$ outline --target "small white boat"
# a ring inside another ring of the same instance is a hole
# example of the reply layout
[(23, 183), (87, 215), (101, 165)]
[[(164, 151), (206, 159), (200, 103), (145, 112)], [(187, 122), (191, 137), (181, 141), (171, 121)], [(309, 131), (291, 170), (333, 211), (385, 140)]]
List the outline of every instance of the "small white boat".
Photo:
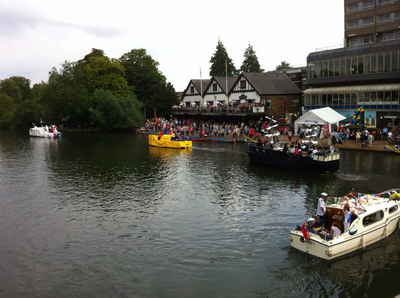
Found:
[(41, 126), (39, 127), (34, 124), (33, 125), (34, 127), (29, 129), (29, 134), (31, 137), (50, 138), (56, 138), (61, 137), (61, 133), (57, 131), (57, 127), (54, 125), (47, 126), (43, 126), (43, 122), (42, 119), (40, 120)]
[[(400, 193), (399, 189), (392, 189), (381, 193), (372, 195), (360, 194), (354, 197), (333, 198), (334, 202), (328, 205), (325, 217), (325, 227), (330, 229), (334, 221), (342, 233), (340, 236), (333, 238), (331, 234), (326, 234), (320, 229), (314, 227), (307, 224), (308, 220), (303, 222), (303, 225), (296, 228), (291, 231), (289, 239), (293, 248), (326, 260), (331, 260), (361, 249), (386, 238), (394, 232), (397, 226), (400, 228)], [(356, 218), (351, 223), (347, 232), (343, 233), (344, 229), (343, 220), (344, 216), (342, 204), (344, 198), (348, 198), (349, 202), (350, 208), (354, 209)], [(317, 216), (313, 216), (312, 218), (317, 218)]]

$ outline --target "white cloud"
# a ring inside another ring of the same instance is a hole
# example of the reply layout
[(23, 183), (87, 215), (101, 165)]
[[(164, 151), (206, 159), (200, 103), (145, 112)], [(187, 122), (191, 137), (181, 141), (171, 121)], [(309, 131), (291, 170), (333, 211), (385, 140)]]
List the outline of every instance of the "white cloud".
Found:
[(159, 0), (137, 1), (115, 0), (111, 2), (85, 1), (56, 1), (50, 2), (42, 0), (30, 1), (16, 0), (12, 2), (0, 0), (0, 80), (15, 75), (24, 76), (34, 83), (48, 80), (48, 73), (52, 67), (59, 68), (63, 60), (76, 61), (82, 58), (94, 48), (102, 49), (108, 57), (117, 58), (133, 49), (143, 48), (160, 64), (159, 68), (178, 91), (184, 90), (191, 78), (200, 78), (200, 66), (203, 78), (208, 77), (210, 65), (209, 60), (214, 53), (219, 37), (236, 66), (240, 68), (245, 50), (250, 42), (255, 50), (262, 68), (272, 70), (284, 60), (295, 66), (305, 65), (307, 55), (317, 49), (341, 45), (343, 41), (343, 1), (319, 0), (287, 0), (271, 1), (251, 0), (246, 2), (234, 0), (228, 2), (206, 0), (199, 2), (178, 0), (164, 1)]

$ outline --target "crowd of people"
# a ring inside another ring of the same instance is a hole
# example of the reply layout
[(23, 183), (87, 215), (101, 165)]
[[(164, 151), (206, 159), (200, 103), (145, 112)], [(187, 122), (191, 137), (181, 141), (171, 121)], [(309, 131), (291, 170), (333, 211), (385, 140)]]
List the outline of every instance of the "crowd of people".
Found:
[(166, 119), (163, 118), (159, 119), (147, 119), (145, 126), (146, 131), (164, 132), (164, 134), (169, 133), (180, 134), (186, 137), (190, 136), (203, 137), (222, 137), (239, 139), (244, 138), (260, 138), (270, 134), (287, 134), (289, 130), (291, 132), (292, 128), (287, 126), (279, 126), (275, 124), (275, 122), (267, 119), (256, 121), (240, 122), (236, 124), (228, 123), (219, 123), (211, 120), (207, 121), (200, 120), (186, 119), (182, 120), (174, 119), (170, 121)]
[(289, 142), (291, 142), (294, 135), (297, 135), (300, 139), (305, 138), (315, 141), (319, 138), (327, 140), (328, 145), (345, 144), (352, 140), (364, 147), (372, 147), (375, 140), (387, 140), (390, 145), (400, 141), (400, 131), (399, 126), (395, 126), (390, 129), (386, 127), (382, 129), (371, 130), (365, 129), (351, 130), (347, 127), (339, 127), (332, 132), (322, 129), (318, 126), (307, 126), (303, 125), (299, 127), (297, 132), (294, 131), (294, 127), (289, 125), (282, 126), (277, 124), (275, 120), (267, 117), (256, 121), (239, 122), (235, 124), (231, 123), (220, 123), (210, 120), (205, 121), (203, 120), (185, 119), (181, 120), (176, 119), (168, 120), (164, 118), (152, 119), (147, 119), (145, 125), (145, 129), (149, 131), (178, 134), (186, 137), (190, 136), (202, 138), (203, 137), (216, 137), (240, 139), (244, 138), (257, 139), (259, 138), (264, 141), (273, 135), (274, 141), (278, 140), (277, 135), (286, 135)]

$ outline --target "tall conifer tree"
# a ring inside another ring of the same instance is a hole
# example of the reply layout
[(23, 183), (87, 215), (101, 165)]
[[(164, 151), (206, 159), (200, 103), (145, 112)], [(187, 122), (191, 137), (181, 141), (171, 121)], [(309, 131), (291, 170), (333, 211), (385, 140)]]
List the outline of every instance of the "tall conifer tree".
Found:
[(249, 42), (249, 44), (243, 55), (245, 59), (242, 63), (240, 70), (242, 72), (248, 72), (261, 73), (265, 71), (260, 67), (260, 66), (257, 55), (253, 48), (253, 47)]
[(217, 43), (216, 51), (210, 60), (211, 65), (210, 70), (210, 76), (233, 76), (237, 75), (237, 71), (235, 67), (231, 58), (229, 58), (228, 54), (224, 46), (220, 40), (218, 40), (218, 45)]

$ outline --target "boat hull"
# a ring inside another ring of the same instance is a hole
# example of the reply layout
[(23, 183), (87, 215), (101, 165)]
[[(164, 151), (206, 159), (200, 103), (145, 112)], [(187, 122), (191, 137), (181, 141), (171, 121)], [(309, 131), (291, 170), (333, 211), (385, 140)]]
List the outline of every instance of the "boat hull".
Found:
[(160, 139), (158, 135), (149, 135), (149, 145), (155, 147), (168, 148), (177, 149), (181, 149), (192, 148), (192, 141), (176, 141), (171, 139), (173, 135), (162, 135)]
[[(333, 198), (335, 203), (327, 205), (324, 224), (328, 230), (334, 225), (342, 232), (340, 236), (334, 238), (330, 235), (323, 232), (316, 226), (311, 224), (309, 220), (291, 231), (289, 239), (292, 247), (308, 254), (327, 260), (335, 259), (364, 248), (388, 237), (400, 226), (400, 202), (398, 199), (399, 189), (393, 189), (377, 194), (363, 194), (354, 195), (353, 193), (341, 198)], [(343, 209), (344, 202), (349, 205), (352, 210), (352, 220), (350, 226), (346, 232), (345, 231), (343, 220), (345, 216)], [(319, 217), (313, 215), (313, 218)]]
[(234, 139), (230, 138), (207, 138), (207, 141), (214, 142), (229, 143), (234, 143), (235, 141)]
[(339, 238), (331, 240), (325, 240), (317, 235), (313, 235), (305, 242), (302, 232), (298, 230), (291, 231), (290, 239), (292, 247), (306, 253), (327, 260), (332, 260), (364, 248), (370, 245), (386, 238), (392, 234), (396, 229), (399, 223), (399, 215), (385, 224), (378, 224), (374, 227), (372, 227), (365, 232), (358, 235), (354, 235), (344, 234)]
[(250, 163), (292, 170), (305, 171), (319, 173), (330, 173), (339, 170), (340, 164), (340, 153), (329, 155), (323, 155), (325, 154), (310, 156), (297, 155), (291, 154), (287, 154), (280, 150), (269, 149), (263, 146), (256, 146), (250, 143), (246, 143), (246, 151), (250, 159)]

